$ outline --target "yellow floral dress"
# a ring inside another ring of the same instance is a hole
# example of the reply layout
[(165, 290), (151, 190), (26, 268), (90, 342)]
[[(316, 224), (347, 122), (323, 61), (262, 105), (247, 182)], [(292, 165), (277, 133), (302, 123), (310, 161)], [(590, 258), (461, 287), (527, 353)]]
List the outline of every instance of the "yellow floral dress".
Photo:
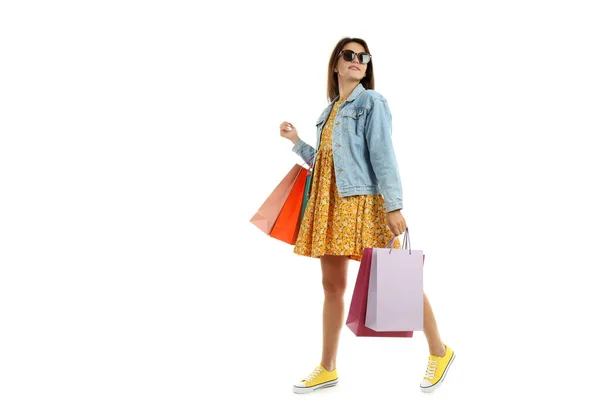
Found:
[[(382, 195), (358, 195), (343, 197), (339, 196), (335, 180), (332, 145), (332, 135), (333, 125), (339, 106), (344, 100), (340, 100), (334, 103), (329, 118), (322, 131), (320, 146), (315, 162), (312, 175), (312, 186), (304, 217), (302, 221), (294, 248), (294, 254), (318, 258), (324, 255), (334, 255), (347, 256), (351, 259), (360, 261), (365, 247), (384, 248), (394, 236), (387, 223), (384, 201)], [(401, 248), (400, 237), (394, 241), (393, 248)]]

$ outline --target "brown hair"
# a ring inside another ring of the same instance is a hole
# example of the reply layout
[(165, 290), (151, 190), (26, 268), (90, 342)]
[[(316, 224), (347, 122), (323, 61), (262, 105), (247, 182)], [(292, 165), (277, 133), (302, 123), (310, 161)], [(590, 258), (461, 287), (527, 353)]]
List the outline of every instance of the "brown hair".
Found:
[[(328, 71), (327, 86), (327, 98), (330, 103), (333, 99), (339, 95), (339, 86), (337, 73), (333, 71), (337, 63), (338, 57), (339, 54), (346, 44), (353, 42), (357, 43), (363, 46), (366, 52), (370, 53), (367, 43), (363, 39), (357, 38), (343, 37), (336, 45), (330, 56)], [(364, 78), (360, 82), (364, 87), (366, 89), (375, 89), (373, 67), (373, 60), (371, 56), (371, 59), (367, 65), (366, 74)]]

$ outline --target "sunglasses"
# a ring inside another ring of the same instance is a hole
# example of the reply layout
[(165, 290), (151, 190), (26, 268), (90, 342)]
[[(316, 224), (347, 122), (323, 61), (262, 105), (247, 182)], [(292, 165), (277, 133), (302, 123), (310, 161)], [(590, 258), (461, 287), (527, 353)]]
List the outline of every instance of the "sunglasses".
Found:
[(371, 58), (371, 54), (364, 52), (356, 53), (351, 50), (346, 49), (348, 50), (343, 50), (337, 55), (339, 56), (337, 57), (342, 56), (344, 60), (349, 62), (353, 61), (357, 56), (360, 64), (366, 64), (370, 62)]

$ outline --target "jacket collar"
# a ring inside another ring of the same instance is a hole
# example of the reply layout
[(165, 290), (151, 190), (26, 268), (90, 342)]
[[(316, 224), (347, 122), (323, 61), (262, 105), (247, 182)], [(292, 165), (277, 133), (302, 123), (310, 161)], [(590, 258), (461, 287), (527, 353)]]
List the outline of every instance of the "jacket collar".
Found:
[[(361, 82), (355, 87), (350, 95), (346, 100), (346, 102), (350, 102), (352, 101), (362, 93), (365, 89)], [(340, 96), (339, 93), (331, 103), (332, 104), (339, 100)]]

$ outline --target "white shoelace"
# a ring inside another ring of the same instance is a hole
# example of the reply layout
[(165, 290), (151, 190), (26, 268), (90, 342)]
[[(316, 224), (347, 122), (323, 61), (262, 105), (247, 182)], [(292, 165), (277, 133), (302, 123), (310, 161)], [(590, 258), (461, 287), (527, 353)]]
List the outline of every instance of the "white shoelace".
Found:
[(323, 369), (319, 367), (317, 367), (311, 374), (307, 376), (304, 380), (309, 383), (310, 382), (314, 379), (322, 372), (323, 372)]
[(431, 358), (428, 362), (427, 371), (426, 369), (425, 378), (428, 379), (433, 379), (435, 375), (438, 363), (437, 360), (433, 360)]

